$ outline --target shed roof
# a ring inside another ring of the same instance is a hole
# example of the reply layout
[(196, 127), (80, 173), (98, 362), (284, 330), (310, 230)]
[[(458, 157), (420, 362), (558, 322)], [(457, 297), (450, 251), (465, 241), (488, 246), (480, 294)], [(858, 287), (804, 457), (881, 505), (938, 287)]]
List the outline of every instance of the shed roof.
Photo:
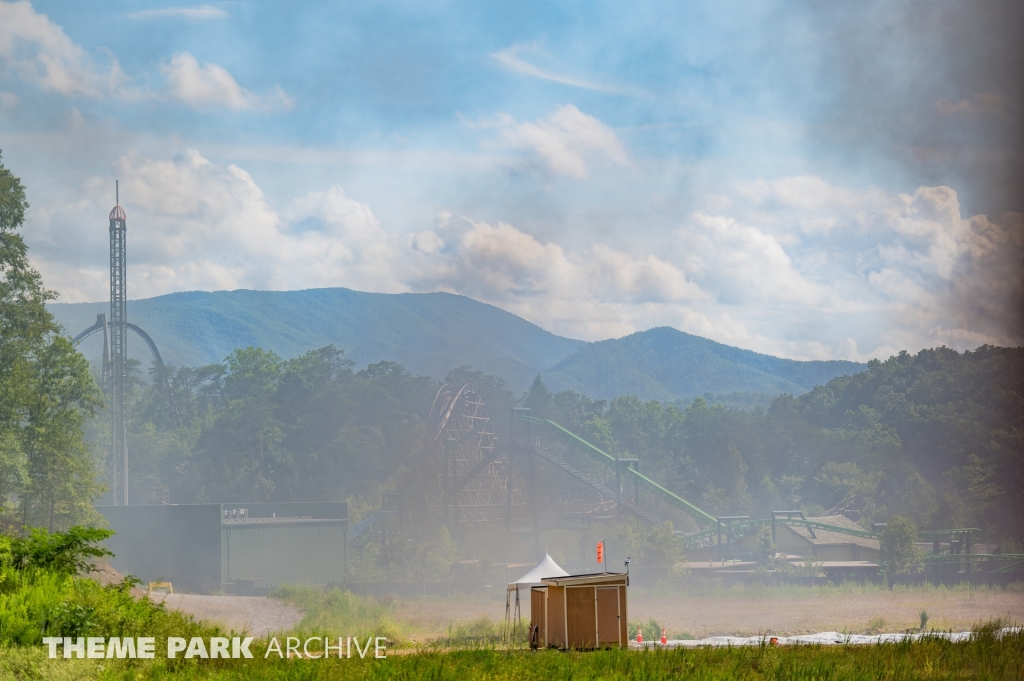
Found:
[[(788, 529), (810, 543), (817, 546), (828, 545), (856, 545), (880, 551), (880, 542), (876, 539), (857, 536), (820, 528), (815, 528), (813, 537), (808, 527), (786, 525)], [(862, 531), (865, 529), (842, 515), (806, 518), (810, 521)]]
[(562, 586), (579, 584), (624, 583), (628, 580), (626, 573), (593, 573), (589, 574), (570, 575), (547, 578), (542, 581), (547, 585)]

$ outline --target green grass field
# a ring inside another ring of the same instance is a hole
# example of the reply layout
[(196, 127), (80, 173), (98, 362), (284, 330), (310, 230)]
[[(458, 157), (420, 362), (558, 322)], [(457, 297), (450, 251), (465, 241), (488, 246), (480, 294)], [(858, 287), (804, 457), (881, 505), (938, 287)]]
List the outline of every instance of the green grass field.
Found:
[(1018, 633), (998, 639), (993, 635), (999, 622), (980, 627), (971, 642), (953, 643), (937, 640), (870, 646), (807, 646), (655, 651), (605, 651), (584, 653), (548, 651), (506, 651), (490, 648), (435, 651), (391, 655), (382, 660), (337, 659), (319, 660), (263, 658), (263, 646), (253, 645), (253, 660), (168, 660), (138, 661), (48, 660), (43, 648), (0, 648), (0, 677), (16, 679), (136, 679), (231, 679), (302, 680), (325, 679), (406, 680), (472, 680), (625, 679), (651, 681), (673, 679), (1024, 679), (1024, 635)]

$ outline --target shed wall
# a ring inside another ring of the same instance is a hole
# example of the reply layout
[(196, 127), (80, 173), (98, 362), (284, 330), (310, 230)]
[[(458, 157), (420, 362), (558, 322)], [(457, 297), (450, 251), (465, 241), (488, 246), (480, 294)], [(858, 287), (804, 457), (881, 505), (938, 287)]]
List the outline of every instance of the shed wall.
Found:
[(566, 647), (565, 594), (565, 587), (549, 586), (547, 603), (548, 623), (548, 645), (560, 649)]
[(595, 648), (597, 641), (597, 632), (595, 586), (566, 586), (566, 613), (568, 625), (568, 634), (569, 648), (583, 650)]

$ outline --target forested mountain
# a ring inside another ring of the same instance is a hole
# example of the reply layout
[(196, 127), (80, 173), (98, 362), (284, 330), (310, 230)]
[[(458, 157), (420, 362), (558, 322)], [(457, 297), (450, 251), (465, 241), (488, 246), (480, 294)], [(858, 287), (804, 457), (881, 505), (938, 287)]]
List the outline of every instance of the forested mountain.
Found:
[[(781, 359), (728, 346), (668, 328), (653, 329), (615, 340), (587, 343), (554, 335), (515, 315), (465, 297), (442, 293), (418, 294), (374, 294), (335, 288), (287, 292), (237, 291), (179, 293), (129, 302), (129, 319), (152, 335), (167, 363), (194, 367), (222, 361), (236, 348), (260, 347), (286, 359), (329, 344), (346, 350), (346, 356), (360, 366), (383, 361), (399, 362), (410, 372), (440, 379), (452, 368), (466, 365), (502, 379), (515, 393), (521, 393), (538, 373), (554, 389), (568, 388), (606, 400), (628, 392), (644, 399), (676, 400), (707, 394), (746, 393), (770, 397), (786, 392), (798, 395), (833, 377), (858, 371), (864, 366), (850, 362), (800, 362)], [(48, 307), (71, 336), (94, 324), (97, 314), (109, 311), (107, 303), (52, 304)], [(148, 368), (150, 361), (144, 344), (131, 334), (129, 341), (130, 354)], [(95, 335), (82, 344), (87, 357), (99, 357), (101, 340)]]
[[(236, 348), (259, 347), (288, 359), (330, 344), (346, 349), (346, 356), (361, 366), (382, 361), (398, 361), (410, 371), (440, 379), (455, 366), (472, 365), (524, 389), (536, 373), (575, 352), (583, 342), (557, 336), (513, 314), (466, 297), (443, 293), (415, 294), (382, 294), (361, 292), (338, 288), (282, 292), (249, 290), (177, 293), (128, 302), (129, 320), (146, 330), (157, 344), (166, 363), (195, 367), (222, 361)], [(93, 324), (98, 313), (109, 313), (109, 303), (52, 304), (48, 307), (72, 337)], [(130, 354), (148, 368), (150, 359), (143, 343), (132, 334), (129, 339)], [(100, 356), (100, 340), (95, 336), (82, 345), (88, 357)]]
[(544, 382), (555, 389), (572, 389), (604, 400), (627, 394), (668, 401), (711, 393), (801, 394), (839, 375), (846, 375), (863, 370), (864, 365), (846, 361), (795, 361), (761, 354), (725, 345), (667, 327), (660, 327), (621, 338), (587, 344), (543, 374)]

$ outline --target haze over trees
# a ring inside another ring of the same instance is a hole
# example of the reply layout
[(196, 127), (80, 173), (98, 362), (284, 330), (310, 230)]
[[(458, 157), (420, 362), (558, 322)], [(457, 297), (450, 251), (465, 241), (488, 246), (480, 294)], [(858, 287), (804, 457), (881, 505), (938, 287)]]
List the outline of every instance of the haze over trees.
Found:
[(20, 232), (28, 205), (21, 181), (0, 162), (0, 507), (6, 509), (0, 516), (0, 523), (60, 528), (97, 518), (91, 503), (99, 492), (94, 455), (83, 439), (85, 423), (102, 404), (100, 393), (90, 375), (88, 362), (71, 344), (46, 308), (46, 302), (55, 298), (55, 294), (45, 289), (39, 274), (29, 265), (26, 246)]
[[(549, 392), (540, 376), (517, 400), (497, 378), (464, 368), (453, 370), (446, 380), (475, 383), (495, 417), (504, 416), (513, 404), (530, 407), (534, 415), (554, 420), (612, 454), (639, 458), (645, 472), (711, 513), (767, 515), (770, 510), (798, 508), (813, 516), (840, 504), (860, 510), (865, 520), (884, 521), (897, 514), (909, 518), (921, 529), (978, 526), (996, 541), (1019, 542), (1023, 532), (1017, 516), (1024, 484), (1024, 349), (983, 347), (963, 354), (944, 348), (872, 362), (865, 373), (835, 379), (799, 397), (778, 396), (767, 409), (731, 409), (699, 398), (683, 408), (626, 395), (607, 402), (569, 391)], [(328, 347), (285, 361), (266, 351), (250, 348), (235, 351), (223, 365), (168, 370), (170, 393), (161, 381), (138, 382), (132, 406), (132, 444), (138, 488), (167, 486), (177, 502), (340, 499), (377, 494), (403, 469), (420, 434), (438, 383), (385, 361), (357, 371), (339, 349)]]

